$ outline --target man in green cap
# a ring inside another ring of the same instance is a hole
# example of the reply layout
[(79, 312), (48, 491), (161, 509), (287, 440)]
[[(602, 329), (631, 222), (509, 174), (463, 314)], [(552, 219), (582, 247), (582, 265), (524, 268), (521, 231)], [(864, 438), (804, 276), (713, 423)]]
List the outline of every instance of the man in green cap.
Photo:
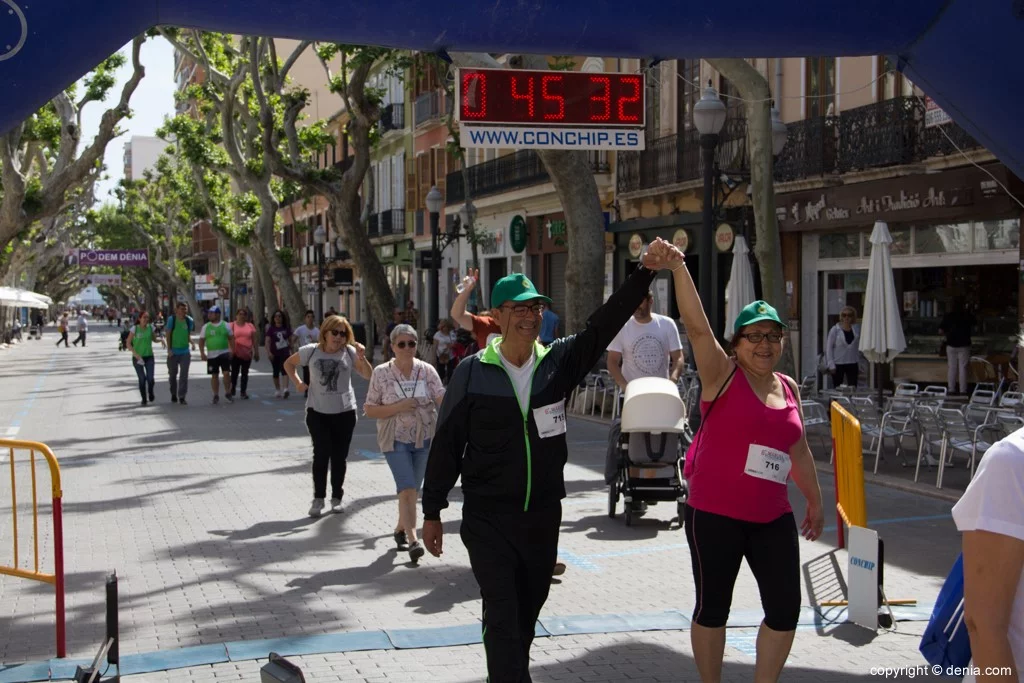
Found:
[(584, 330), (545, 346), (538, 342), (543, 313), (549, 302), (522, 273), (504, 277), (493, 286), (491, 316), (497, 321), (502, 333), (483, 350), (458, 365), (448, 385), (431, 444), (423, 490), (423, 544), (434, 557), (442, 554), (441, 510), (448, 506), (448, 495), (461, 474), (464, 501), (461, 532), (483, 600), (483, 637), (490, 683), (529, 681), (529, 653), (539, 612), (547, 597), (556, 559), (561, 516), (561, 500), (565, 495), (563, 471), (567, 458), (565, 399), (593, 367), (607, 347), (647, 294), (657, 270), (670, 267), (670, 247), (655, 242), (643, 259), (643, 263), (608, 300), (591, 315)]

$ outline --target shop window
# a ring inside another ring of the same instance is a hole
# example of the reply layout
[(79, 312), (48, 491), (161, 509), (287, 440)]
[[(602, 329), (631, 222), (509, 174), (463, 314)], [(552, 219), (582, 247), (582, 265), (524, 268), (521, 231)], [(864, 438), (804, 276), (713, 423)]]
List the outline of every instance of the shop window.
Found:
[[(909, 255), (911, 252), (911, 229), (907, 228), (901, 229), (891, 229), (890, 232), (892, 238), (891, 251), (891, 255)], [(870, 238), (870, 233), (866, 233), (866, 239)]]
[(916, 226), (915, 231), (915, 253), (919, 254), (936, 253), (967, 253), (971, 251), (971, 243), (972, 239), (970, 223), (962, 223), (927, 226)]
[(842, 233), (824, 234), (820, 236), (819, 245), (819, 258), (825, 259), (846, 258), (860, 258), (860, 238), (862, 233), (858, 232), (851, 233)]
[(1001, 220), (974, 222), (974, 251), (994, 250), (1019, 249), (1020, 227), (1018, 219)]
[(805, 118), (813, 118), (835, 114), (836, 70), (836, 59), (831, 57), (808, 57), (806, 61), (805, 88)]

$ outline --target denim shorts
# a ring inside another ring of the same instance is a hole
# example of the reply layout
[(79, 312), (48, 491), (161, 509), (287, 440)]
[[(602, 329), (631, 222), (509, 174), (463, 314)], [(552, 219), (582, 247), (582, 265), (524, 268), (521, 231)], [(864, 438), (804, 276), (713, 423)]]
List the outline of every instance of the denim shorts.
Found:
[(417, 449), (414, 443), (394, 442), (395, 450), (383, 453), (395, 479), (397, 493), (407, 489), (414, 489), (419, 492), (423, 484), (430, 446), (430, 440), (426, 439), (422, 448)]

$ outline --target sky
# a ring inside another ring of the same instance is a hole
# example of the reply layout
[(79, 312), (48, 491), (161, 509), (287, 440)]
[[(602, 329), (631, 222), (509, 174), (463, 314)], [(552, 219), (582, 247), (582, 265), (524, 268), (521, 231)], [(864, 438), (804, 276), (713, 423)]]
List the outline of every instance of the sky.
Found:
[[(165, 118), (174, 114), (174, 98), (173, 49), (164, 38), (151, 38), (142, 45), (141, 60), (146, 72), (130, 101), (133, 117), (121, 122), (121, 128), (126, 131), (125, 135), (111, 141), (106, 148), (104, 161), (108, 178), (99, 183), (96, 194), (98, 203), (103, 203), (123, 177), (123, 163), (124, 145), (132, 135), (152, 136), (163, 123)], [(83, 113), (83, 134), (80, 149), (84, 149), (94, 139), (103, 113), (119, 99), (124, 83), (132, 76), (131, 43), (120, 50), (128, 58), (125, 65), (117, 71), (117, 84), (111, 89), (105, 102), (89, 103)]]

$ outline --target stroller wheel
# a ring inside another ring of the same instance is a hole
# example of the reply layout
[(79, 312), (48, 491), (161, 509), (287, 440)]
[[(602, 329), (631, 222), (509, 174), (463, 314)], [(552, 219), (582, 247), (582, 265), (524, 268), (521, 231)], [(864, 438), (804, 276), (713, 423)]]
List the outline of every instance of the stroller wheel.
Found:
[(682, 528), (684, 523), (684, 519), (685, 503), (681, 502), (677, 502), (677, 510), (679, 527)]
[(608, 515), (610, 518), (614, 519), (616, 515), (616, 508), (619, 496), (619, 482), (616, 480), (611, 483), (609, 490)]
[(633, 516), (633, 512), (632, 505), (628, 503), (624, 505), (624, 510), (625, 522), (626, 526), (632, 526)]

